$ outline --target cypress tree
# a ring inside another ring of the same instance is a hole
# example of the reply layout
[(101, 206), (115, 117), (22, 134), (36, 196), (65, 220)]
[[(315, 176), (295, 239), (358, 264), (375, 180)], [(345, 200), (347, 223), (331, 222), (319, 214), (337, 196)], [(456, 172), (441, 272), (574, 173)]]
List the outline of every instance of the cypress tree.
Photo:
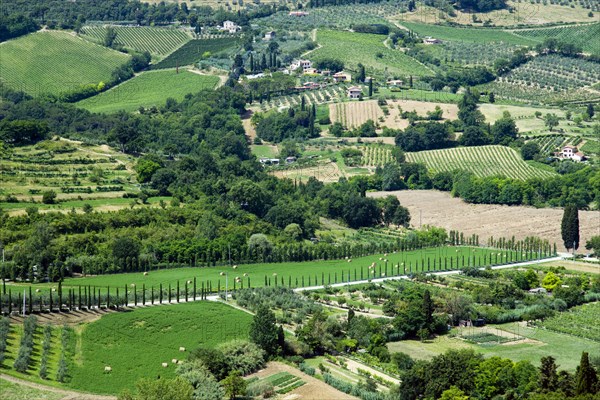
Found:
[(575, 379), (575, 395), (595, 394), (596, 390), (596, 385), (598, 381), (597, 374), (595, 370), (590, 364), (589, 360), (589, 356), (587, 352), (583, 352), (581, 358), (580, 364), (577, 368)]
[(565, 248), (570, 249), (577, 250), (579, 246), (579, 224), (578, 211), (577, 206), (573, 205), (567, 205), (564, 210), (561, 226), (561, 233), (563, 241)]

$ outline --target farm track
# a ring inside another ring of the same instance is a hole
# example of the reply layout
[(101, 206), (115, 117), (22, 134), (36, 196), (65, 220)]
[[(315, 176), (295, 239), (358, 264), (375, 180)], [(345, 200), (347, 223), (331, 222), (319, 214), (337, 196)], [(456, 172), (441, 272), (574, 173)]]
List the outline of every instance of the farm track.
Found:
[(25, 386), (36, 389), (50, 392), (60, 394), (64, 396), (61, 400), (115, 400), (118, 398), (114, 396), (99, 395), (84, 393), (73, 391), (61, 389), (32, 382), (1, 373), (0, 374), (0, 378), (9, 382)]

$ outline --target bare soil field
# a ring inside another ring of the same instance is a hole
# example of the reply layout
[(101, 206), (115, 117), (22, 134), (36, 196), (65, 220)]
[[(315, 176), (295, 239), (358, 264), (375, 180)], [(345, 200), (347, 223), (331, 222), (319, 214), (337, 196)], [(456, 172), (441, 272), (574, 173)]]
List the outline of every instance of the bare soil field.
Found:
[(434, 111), (437, 105), (443, 110), (443, 120), (452, 119), (457, 119), (458, 109), (457, 105), (453, 104), (426, 102), (422, 101), (404, 100), (388, 100), (387, 103), (390, 111), (388, 116), (386, 116), (382, 125), (394, 129), (404, 129), (410, 125), (408, 119), (402, 119), (400, 110), (408, 112), (417, 111), (415, 112), (420, 116), (426, 117), (428, 112)]
[[(529, 2), (522, 2), (510, 1), (506, 3), (515, 11), (510, 12), (506, 9), (477, 14), (481, 21), (491, 20), (492, 23), (497, 26), (514, 26), (519, 24), (538, 25), (560, 22), (593, 22), (593, 18), (588, 17), (589, 10), (583, 8), (578, 5), (573, 8), (569, 6), (533, 4)], [(432, 7), (424, 6), (420, 6), (415, 12), (399, 14), (390, 18), (401, 21), (410, 21), (426, 23), (437, 23), (447, 21), (466, 25), (473, 24), (472, 13), (456, 11), (454, 16), (444, 15), (444, 20), (440, 19), (440, 11)]]
[[(502, 237), (522, 239), (528, 236), (538, 236), (556, 244), (559, 251), (565, 251), (561, 238), (560, 227), (563, 210), (550, 208), (538, 209), (532, 207), (472, 204), (465, 203), (460, 198), (452, 198), (449, 193), (427, 190), (408, 190), (406, 191), (368, 193), (368, 196), (376, 198), (391, 195), (397, 196), (401, 204), (408, 208), (412, 217), (411, 225), (417, 227), (421, 225), (433, 225), (442, 227), (448, 230), (457, 230), (469, 235), (475, 234), (479, 235), (480, 243), (486, 243), (488, 238), (492, 236), (496, 238)], [(580, 252), (584, 250), (585, 242), (593, 236), (600, 234), (600, 213), (596, 211), (579, 211), (580, 227)]]
[(351, 400), (357, 398), (339, 391), (323, 382), (300, 371), (290, 366), (277, 362), (269, 362), (266, 368), (259, 371), (254, 374), (248, 376), (262, 378), (272, 375), (279, 372), (287, 372), (299, 377), (306, 383), (300, 387), (283, 396), (283, 399), (290, 399), (307, 400), (311, 399), (318, 400)]
[(551, 262), (540, 264), (541, 266), (552, 267), (563, 267), (570, 271), (576, 271), (590, 273), (600, 273), (600, 264), (595, 264), (584, 262), (571, 261), (565, 260), (567, 261), (563, 261)]

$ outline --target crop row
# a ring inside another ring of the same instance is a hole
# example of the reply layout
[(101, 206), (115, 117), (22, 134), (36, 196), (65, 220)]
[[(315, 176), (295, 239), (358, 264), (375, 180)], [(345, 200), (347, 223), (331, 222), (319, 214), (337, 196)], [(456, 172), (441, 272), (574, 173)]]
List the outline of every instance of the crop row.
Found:
[(565, 26), (546, 28), (519, 30), (513, 32), (520, 36), (542, 41), (548, 38), (555, 38), (562, 42), (570, 43), (580, 47), (585, 51), (598, 53), (600, 50), (597, 43), (597, 38), (600, 37), (600, 24), (595, 24), (572, 26)]
[(195, 39), (189, 41), (180, 47), (163, 60), (153, 66), (153, 69), (174, 68), (193, 64), (203, 59), (224, 51), (233, 47), (237, 44), (237, 38), (232, 36), (226, 36), (221, 38), (209, 39)]
[(572, 309), (567, 312), (563, 312), (543, 321), (542, 326), (548, 329), (590, 339), (595, 341), (600, 342), (600, 326), (598, 322), (600, 319), (600, 303), (590, 303), (590, 304), (579, 306)]
[[(185, 31), (177, 29), (169, 29), (149, 27), (132, 27), (112, 26), (116, 33), (115, 43), (119, 44), (127, 48), (142, 52), (148, 51), (151, 55), (167, 55), (191, 39), (190, 35)], [(108, 30), (108, 26), (95, 26), (85, 26), (81, 32), (83, 36), (95, 42), (102, 44)]]
[(407, 159), (412, 162), (420, 162), (426, 164), (427, 167), (437, 172), (444, 171), (463, 170), (471, 172), (480, 177), (502, 175), (511, 178), (523, 180), (534, 177), (543, 178), (552, 177), (552, 173), (531, 166), (523, 161), (515, 151), (507, 147), (501, 146), (481, 146), (477, 147), (465, 147), (449, 149), (435, 150), (412, 153), (407, 153)]
[(368, 146), (361, 150), (363, 151), (362, 164), (364, 165), (373, 167), (378, 166), (382, 166), (391, 161), (392, 157), (390, 149), (385, 147), (379, 146)]

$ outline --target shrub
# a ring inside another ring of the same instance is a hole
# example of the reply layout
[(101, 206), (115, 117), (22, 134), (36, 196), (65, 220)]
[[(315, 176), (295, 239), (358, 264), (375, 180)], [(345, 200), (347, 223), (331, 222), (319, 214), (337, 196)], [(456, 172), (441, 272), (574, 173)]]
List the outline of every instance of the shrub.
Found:
[(272, 397), (275, 393), (273, 385), (271, 383), (264, 381), (256, 381), (256, 382), (249, 384), (246, 391), (246, 395), (252, 397), (259, 397), (267, 398)]
[(224, 355), (225, 361), (230, 370), (236, 370), (245, 375), (252, 373), (264, 366), (265, 355), (264, 351), (255, 344), (244, 340), (234, 340), (223, 344), (222, 344), (217, 347)]
[(42, 195), (42, 203), (47, 204), (54, 204), (56, 200), (57, 195), (56, 192), (52, 191), (44, 191)]

